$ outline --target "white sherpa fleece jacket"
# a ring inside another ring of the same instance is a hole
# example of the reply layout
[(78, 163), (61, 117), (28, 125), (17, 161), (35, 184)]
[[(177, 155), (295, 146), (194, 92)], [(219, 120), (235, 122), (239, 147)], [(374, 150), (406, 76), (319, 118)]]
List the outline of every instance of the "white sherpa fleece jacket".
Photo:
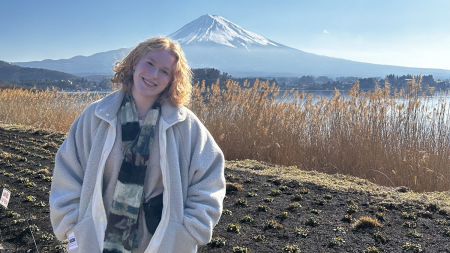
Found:
[[(162, 105), (159, 127), (160, 163), (164, 185), (162, 218), (145, 252), (149, 253), (158, 252), (196, 252), (198, 245), (208, 243), (212, 236), (212, 231), (219, 219), (222, 211), (225, 194), (224, 159), (222, 152), (208, 131), (194, 114), (185, 107), (177, 107), (167, 101)], [(117, 113), (124, 95), (123, 91), (117, 91), (90, 105), (73, 124), (66, 139), (56, 154), (54, 171), (50, 197), (50, 217), (55, 234), (59, 240), (69, 239), (69, 252), (102, 252), (107, 219), (102, 201), (102, 176), (106, 160), (114, 144), (116, 132)]]

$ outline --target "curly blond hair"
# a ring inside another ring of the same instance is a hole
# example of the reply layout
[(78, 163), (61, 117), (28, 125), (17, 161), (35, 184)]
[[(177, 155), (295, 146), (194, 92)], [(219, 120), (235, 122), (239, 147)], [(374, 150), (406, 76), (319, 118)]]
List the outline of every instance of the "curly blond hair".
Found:
[(173, 77), (167, 88), (160, 94), (159, 102), (164, 102), (168, 100), (177, 106), (184, 105), (188, 105), (191, 95), (192, 86), (191, 82), (192, 78), (192, 73), (186, 59), (183, 51), (178, 43), (166, 37), (154, 37), (140, 43), (121, 61), (115, 63), (113, 77), (109, 80), (117, 87), (121, 87), (125, 92), (130, 91), (133, 84), (133, 68), (145, 54), (155, 51), (166, 50), (176, 58), (176, 63), (173, 72)]

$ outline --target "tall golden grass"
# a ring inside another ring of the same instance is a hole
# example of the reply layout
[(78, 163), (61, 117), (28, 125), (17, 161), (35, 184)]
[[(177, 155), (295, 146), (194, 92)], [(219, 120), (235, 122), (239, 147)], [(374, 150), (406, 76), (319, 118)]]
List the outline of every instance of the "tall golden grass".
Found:
[[(216, 84), (207, 89), (203, 83), (196, 86), (191, 108), (204, 122), (224, 152), (227, 159), (244, 159), (248, 158), (283, 165), (293, 165), (305, 170), (315, 170), (330, 173), (341, 173), (366, 177), (380, 184), (391, 185), (380, 173), (360, 173), (366, 170), (377, 170), (388, 176), (396, 186), (406, 186), (418, 191), (444, 191), (450, 189), (450, 131), (448, 105), (442, 94), (439, 99), (420, 94), (421, 77), (417, 82), (411, 80), (407, 94), (404, 90), (391, 91), (386, 80), (386, 88), (381, 89), (377, 87), (373, 92), (360, 92), (358, 83), (344, 96), (337, 91), (329, 98), (291, 91), (280, 94), (280, 89), (273, 84), (257, 81), (251, 86), (246, 82), (242, 88), (236, 82), (228, 81), (222, 89)], [(427, 89), (429, 94), (433, 94), (433, 89)]]
[(101, 95), (94, 93), (59, 93), (56, 89), (41, 91), (43, 90), (8, 89), (0, 90), (0, 122), (10, 124), (16, 124), (27, 125), (42, 129), (67, 132), (74, 121), (84, 110), (89, 104), (101, 98)]
[[(224, 152), (227, 160), (251, 159), (289, 166), (294, 165), (303, 170), (314, 170), (330, 173), (339, 173), (362, 176), (380, 184), (391, 185), (380, 173), (369, 172), (362, 175), (365, 170), (376, 170), (385, 174), (398, 186), (407, 186), (416, 191), (445, 191), (450, 189), (450, 141), (449, 106), (442, 93), (436, 96), (428, 96), (420, 93), (421, 78), (417, 81), (411, 80), (408, 91), (400, 90), (391, 91), (387, 82), (384, 89), (376, 87), (373, 92), (360, 92), (358, 82), (345, 96), (336, 91), (331, 98), (320, 97), (295, 91), (287, 91), (281, 94), (280, 88), (268, 83), (257, 80), (252, 84), (245, 82), (241, 87), (237, 82), (228, 80), (222, 88), (216, 83), (206, 89), (204, 82), (194, 86), (190, 107), (204, 123)], [(87, 105), (99, 98), (88, 94), (62, 94), (52, 90), (43, 91), (1, 90), (0, 95), (0, 118), (2, 122), (29, 125), (41, 128), (67, 132), (71, 124)], [(433, 89), (427, 89), (429, 94), (433, 94)]]

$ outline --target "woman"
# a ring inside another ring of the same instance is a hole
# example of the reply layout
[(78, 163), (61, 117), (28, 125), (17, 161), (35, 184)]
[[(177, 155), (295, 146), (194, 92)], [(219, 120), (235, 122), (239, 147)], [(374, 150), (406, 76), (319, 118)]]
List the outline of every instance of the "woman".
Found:
[(59, 240), (69, 239), (68, 252), (195, 252), (198, 244), (207, 244), (211, 238), (213, 228), (217, 223), (222, 211), (222, 203), (225, 195), (224, 160), (223, 154), (209, 133), (196, 116), (184, 106), (189, 102), (191, 87), (191, 73), (183, 53), (179, 45), (167, 38), (153, 38), (139, 44), (120, 62), (116, 63), (112, 83), (122, 85), (121, 89), (90, 105), (73, 124), (65, 141), (57, 152), (50, 196), (50, 217), (55, 234)]

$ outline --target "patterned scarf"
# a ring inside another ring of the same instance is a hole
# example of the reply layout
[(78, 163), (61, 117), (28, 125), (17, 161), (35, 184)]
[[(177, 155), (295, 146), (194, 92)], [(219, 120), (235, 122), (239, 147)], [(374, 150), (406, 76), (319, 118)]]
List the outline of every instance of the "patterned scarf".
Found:
[(121, 109), (122, 135), (122, 139), (124, 158), (119, 172), (118, 179), (115, 189), (111, 210), (108, 219), (107, 227), (105, 233), (104, 249), (102, 253), (127, 253), (138, 247), (137, 235), (138, 227), (138, 216), (140, 207), (143, 201), (143, 186), (148, 162), (150, 154), (150, 146), (153, 141), (156, 123), (159, 115), (159, 107), (149, 110), (142, 127), (139, 126), (138, 116), (133, 98), (130, 93), (126, 93), (122, 102)]

